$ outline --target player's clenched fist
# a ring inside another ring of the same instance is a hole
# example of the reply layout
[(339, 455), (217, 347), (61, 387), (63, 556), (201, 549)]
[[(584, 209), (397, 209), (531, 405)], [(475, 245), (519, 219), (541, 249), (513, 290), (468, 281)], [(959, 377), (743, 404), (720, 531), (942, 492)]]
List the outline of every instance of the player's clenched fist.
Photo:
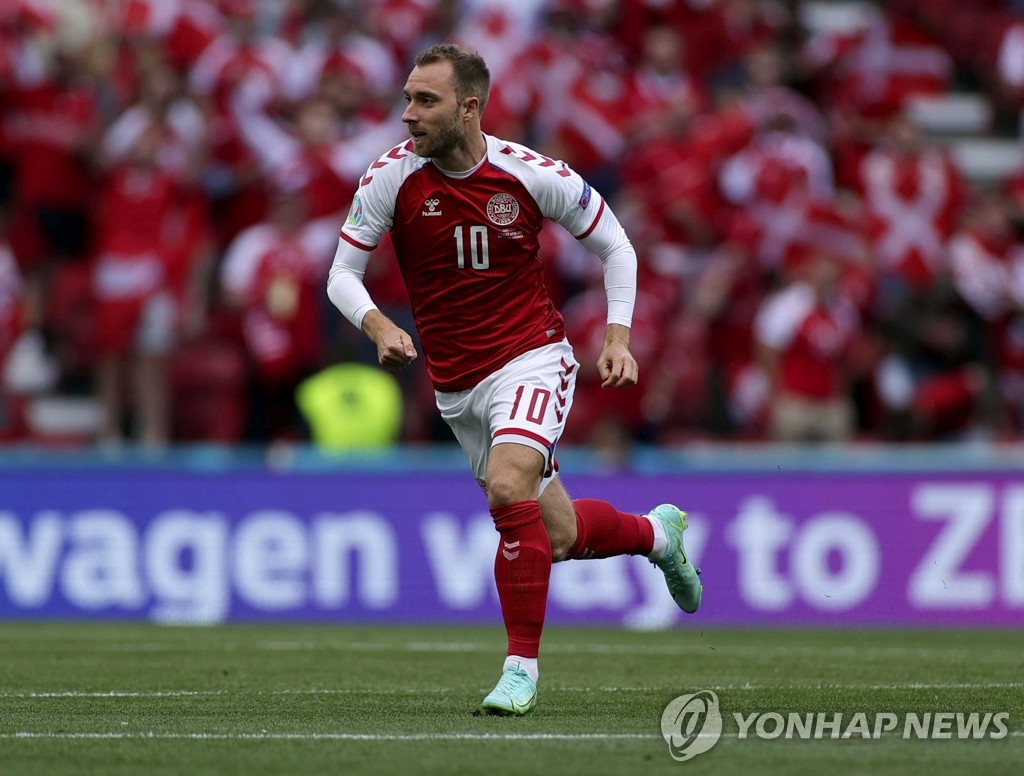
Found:
[(393, 332), (389, 332), (377, 343), (379, 364), (383, 367), (394, 371), (408, 366), (417, 356), (417, 352), (408, 333), (396, 327)]
[(603, 387), (622, 387), (635, 385), (638, 380), (638, 365), (629, 350), (629, 328), (615, 324), (609, 324), (606, 334), (605, 343), (597, 364)]
[(401, 369), (409, 365), (418, 355), (410, 335), (377, 310), (371, 310), (364, 316), (362, 327), (365, 332), (377, 346), (379, 364), (386, 369), (395, 370)]
[(602, 353), (598, 363), (599, 372), (602, 379), (602, 387), (622, 387), (636, 385), (638, 378), (638, 365), (627, 349), (621, 346), (607, 346)]

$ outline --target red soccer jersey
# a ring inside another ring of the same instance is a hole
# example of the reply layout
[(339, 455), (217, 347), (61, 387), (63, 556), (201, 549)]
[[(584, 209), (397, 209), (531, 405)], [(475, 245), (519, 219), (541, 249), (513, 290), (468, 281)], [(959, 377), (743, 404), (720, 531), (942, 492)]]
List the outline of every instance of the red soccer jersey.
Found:
[(840, 395), (843, 391), (842, 362), (860, 326), (855, 309), (843, 297), (835, 297), (828, 305), (817, 301), (813, 289), (801, 283), (795, 283), (765, 300), (755, 324), (757, 340), (781, 353), (780, 376), (781, 389), (812, 400), (826, 400)]
[(160, 250), (163, 241), (164, 225), (168, 216), (177, 203), (178, 187), (174, 178), (165, 172), (124, 163), (113, 169), (101, 189), (99, 215), (96, 226), (99, 251), (128, 255), (142, 254)]
[(19, 92), (14, 97), (8, 130), (16, 155), (18, 182), (16, 194), (20, 202), (70, 208), (83, 208), (90, 197), (89, 170), (79, 151), (97, 118), (97, 100), (91, 87), (83, 85), (62, 86), (52, 83), (44, 83)]
[(22, 291), (17, 262), (6, 240), (0, 235), (0, 365), (4, 362), (8, 351), (20, 335), (22, 308)]
[(242, 231), (229, 246), (221, 268), (221, 277), (224, 288), (242, 304), (244, 338), (262, 378), (271, 382), (293, 380), (319, 359), (322, 340), (320, 329), (322, 292), (319, 283), (323, 273), (322, 260), (329, 255), (335, 232), (331, 221), (322, 219), (309, 222), (296, 230), (287, 230), (272, 223), (261, 223)]
[(577, 174), (561, 162), (543, 156), (520, 145), (487, 136), (487, 155), (475, 169), (459, 177), (444, 173), (429, 160), (412, 154), (410, 142), (397, 146), (373, 163), (362, 181), (340, 236), (363, 250), (372, 250), (389, 230), (408, 293), (427, 364), (428, 373), (436, 389), (443, 391), (467, 390), (517, 356), (564, 337), (564, 321), (547, 294), (539, 252), (539, 237), (545, 217), (558, 222), (578, 239), (588, 235), (596, 225), (604, 209), (604, 200)]

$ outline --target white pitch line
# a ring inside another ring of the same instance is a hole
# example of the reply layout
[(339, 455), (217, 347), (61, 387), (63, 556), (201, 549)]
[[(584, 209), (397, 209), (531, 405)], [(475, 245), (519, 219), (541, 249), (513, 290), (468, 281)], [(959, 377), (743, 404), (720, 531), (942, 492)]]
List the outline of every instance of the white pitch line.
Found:
[(493, 741), (498, 740), (553, 740), (636, 739), (657, 740), (658, 736), (648, 733), (408, 733), (382, 734), (341, 732), (311, 733), (213, 733), (195, 732), (191, 733), (159, 732), (97, 732), (93, 733), (45, 732), (21, 731), (14, 733), (0, 733), (0, 739), (104, 739), (236, 740), (328, 740), (363, 741), (422, 741), (445, 740)]
[(141, 698), (200, 697), (238, 695), (333, 695), (366, 694), (393, 695), (454, 693), (453, 688), (423, 688), (405, 689), (383, 688), (310, 688), (306, 689), (263, 690), (256, 689), (252, 690), (239, 689), (235, 690), (167, 690), (145, 691), (52, 691), (0, 692), (0, 698), (38, 699), (57, 698)]
[[(1003, 654), (1016, 659), (1016, 652), (1009, 650), (988, 651), (983, 655), (967, 647), (906, 647), (884, 646), (860, 648), (845, 646), (828, 647), (792, 646), (766, 647), (742, 644), (722, 645), (702, 641), (698, 643), (673, 645), (665, 644), (617, 644), (613, 643), (545, 644), (546, 654), (571, 654), (687, 655), (702, 654), (712, 648), (724, 654), (734, 653), (763, 655), (766, 651), (777, 656), (828, 655), (838, 657), (909, 657), (960, 660), (969, 655), (973, 663), (984, 657), (1003, 659)], [(74, 645), (76, 649), (93, 649), (97, 651), (132, 652), (179, 651), (244, 651), (252, 649), (270, 651), (329, 651), (386, 653), (393, 652), (494, 653), (501, 645), (481, 642), (438, 641), (262, 641), (252, 642), (224, 641), (196, 646), (187, 643), (161, 642), (115, 642)]]
[[(912, 683), (876, 684), (868, 685), (846, 684), (794, 685), (790, 689), (843, 689), (856, 690), (860, 689), (881, 690), (915, 690), (952, 689), (1009, 689), (1024, 688), (1024, 682), (995, 682), (973, 683)], [(788, 689), (783, 687), (765, 689)]]
[(214, 690), (202, 691), (182, 690), (178, 691), (170, 690), (161, 690), (159, 691), (76, 691), (4, 692), (0, 693), (0, 698), (37, 699), (62, 698), (153, 698), (176, 697), (221, 696), (229, 694), (227, 690)]
[[(296, 688), (275, 690), (247, 689), (122, 691), (0, 691), (0, 699), (101, 698), (153, 698), (247, 696), (254, 695), (276, 696), (287, 695), (385, 695), (444, 694), (472, 691), (448, 687), (424, 687), (403, 689), (370, 687), (366, 688)], [(793, 684), (785, 685), (731, 684), (718, 684), (695, 686), (551, 686), (544, 689), (555, 692), (679, 692), (692, 689), (711, 690), (719, 692), (802, 690), (979, 690), (1024, 688), (1024, 682), (942, 683), (911, 683), (884, 684)], [(475, 688), (476, 692), (486, 692), (488, 688)]]
[[(500, 645), (471, 642), (434, 642), (424, 641), (391, 643), (373, 642), (286, 642), (257, 642), (254, 648), (272, 651), (293, 651), (327, 649), (358, 652), (428, 652), (461, 653), (493, 653)], [(593, 643), (580, 645), (556, 644), (545, 646), (545, 651), (563, 654), (585, 653), (590, 654), (628, 654), (679, 655), (688, 652), (699, 652), (707, 648), (701, 645), (678, 646), (674, 645), (634, 645)]]
[[(0, 740), (196, 740), (263, 741), (383, 741), (391, 742), (418, 741), (568, 741), (591, 740), (641, 740), (658, 741), (662, 737), (649, 733), (364, 733), (342, 732), (306, 733), (273, 733), (269, 732), (247, 733), (169, 732), (50, 732), (21, 731), (12, 733), (0, 733)], [(877, 740), (857, 737), (843, 738), (824, 737), (810, 740), (854, 742)], [(726, 731), (717, 736), (699, 733), (698, 737), (713, 737), (739, 740), (739, 732)], [(1024, 738), (1024, 731), (1015, 730), (1006, 732), (1007, 737)], [(987, 739), (956, 739), (980, 742)], [(751, 736), (746, 740), (761, 740)], [(887, 733), (886, 738), (896, 737)]]

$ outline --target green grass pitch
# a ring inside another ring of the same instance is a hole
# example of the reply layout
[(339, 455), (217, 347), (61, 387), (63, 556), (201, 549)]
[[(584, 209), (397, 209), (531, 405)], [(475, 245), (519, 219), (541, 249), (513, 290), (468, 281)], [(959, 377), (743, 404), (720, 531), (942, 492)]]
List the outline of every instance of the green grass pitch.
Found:
[[(363, 774), (373, 773), (716, 774), (1017, 774), (1024, 757), (1024, 633), (1018, 631), (705, 629), (697, 627), (655, 632), (550, 627), (544, 635), (539, 705), (528, 717), (513, 719), (475, 715), (479, 701), (497, 678), (504, 649), (501, 628), (264, 625), (191, 628), (133, 624), (0, 622), (0, 774)], [(740, 738), (733, 713), (776, 712), (908, 713), (1009, 712), (1008, 733), (1000, 739), (923, 740), (887, 733), (876, 739), (820, 740)], [(660, 734), (661, 711), (675, 696), (706, 688), (718, 693), (725, 725), (717, 746), (687, 762), (674, 762)]]

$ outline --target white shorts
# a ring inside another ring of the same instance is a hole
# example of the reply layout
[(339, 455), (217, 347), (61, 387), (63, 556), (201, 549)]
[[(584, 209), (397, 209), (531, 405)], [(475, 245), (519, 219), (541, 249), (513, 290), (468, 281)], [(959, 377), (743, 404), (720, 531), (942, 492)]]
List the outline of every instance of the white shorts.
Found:
[(437, 406), (468, 458), (477, 481), (484, 487), (489, 453), (492, 446), (504, 443), (514, 443), (528, 446), (543, 454), (545, 462), (540, 491), (544, 490), (557, 470), (554, 452), (571, 408), (578, 366), (569, 343), (564, 340), (522, 354), (469, 390), (458, 392), (435, 392)]
[(135, 341), (136, 348), (143, 353), (153, 355), (164, 355), (170, 352), (174, 344), (174, 331), (176, 314), (175, 303), (170, 294), (165, 292), (158, 292), (144, 303), (137, 330)]

